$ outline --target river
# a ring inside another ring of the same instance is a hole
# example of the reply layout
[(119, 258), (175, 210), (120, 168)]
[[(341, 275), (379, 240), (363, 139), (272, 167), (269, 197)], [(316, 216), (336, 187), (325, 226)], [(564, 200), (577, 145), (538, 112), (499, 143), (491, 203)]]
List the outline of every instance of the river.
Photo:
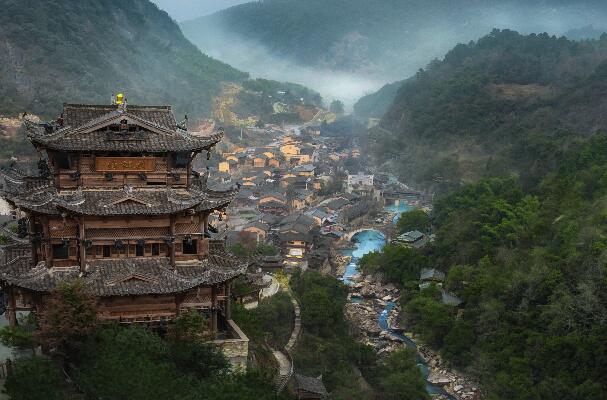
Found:
[[(357, 249), (352, 250), (344, 250), (344, 255), (348, 255), (352, 256), (351, 262), (347, 266), (342, 279), (347, 286), (353, 282), (349, 279), (359, 273), (358, 264), (363, 255), (375, 251), (379, 251), (386, 244), (386, 240), (383, 234), (376, 230), (365, 230), (354, 235), (352, 239)], [(394, 307), (394, 303), (388, 302), (387, 306), (380, 314), (378, 318), (378, 323), (381, 329), (389, 332), (393, 335), (399, 337), (408, 347), (416, 350), (416, 360), (425, 380), (429, 376), (429, 367), (418, 351), (415, 343), (412, 339), (389, 328), (387, 320), (390, 310)], [(429, 394), (434, 395), (440, 394), (450, 399), (456, 399), (439, 387), (431, 384), (426, 380), (426, 389)], [(409, 206), (401, 208), (403, 209), (387, 210), (388, 212), (397, 212), (394, 222), (401, 213), (408, 210)], [(352, 301), (361, 301), (361, 299), (352, 299)]]

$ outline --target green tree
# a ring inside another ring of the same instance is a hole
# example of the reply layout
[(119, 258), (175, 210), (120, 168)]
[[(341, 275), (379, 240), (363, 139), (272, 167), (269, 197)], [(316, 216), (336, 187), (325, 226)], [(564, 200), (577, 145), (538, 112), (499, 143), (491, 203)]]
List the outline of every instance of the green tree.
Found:
[(416, 363), (414, 350), (403, 348), (389, 355), (385, 361), (379, 365), (379, 380), (383, 398), (393, 400), (423, 400), (429, 398), (425, 388), (425, 383), (422, 374)]
[(12, 363), (12, 373), (9, 374), (4, 385), (4, 391), (11, 399), (30, 400), (62, 400), (67, 398), (62, 388), (63, 381), (63, 377), (59, 368), (49, 359), (38, 357), (33, 357), (18, 360)]
[(364, 255), (360, 262), (360, 266), (365, 274), (371, 274), (377, 272), (383, 272), (391, 282), (404, 286), (410, 281), (418, 281), (421, 269), (428, 266), (428, 259), (419, 250), (398, 245), (388, 245), (383, 248), (381, 252), (375, 252)]
[(423, 232), (427, 232), (430, 227), (431, 223), (430, 218), (428, 214), (422, 210), (417, 209), (417, 210), (408, 211), (401, 214), (397, 221), (397, 228), (400, 233), (406, 232), (414, 230), (418, 230)]
[(343, 102), (337, 99), (336, 99), (332, 101), (329, 108), (329, 111), (336, 114), (343, 114), (345, 109), (344, 106)]
[(181, 342), (203, 342), (208, 339), (209, 329), (206, 317), (200, 312), (195, 309), (189, 309), (179, 315), (168, 328), (167, 337), (169, 341), (174, 343)]
[(96, 300), (86, 292), (85, 284), (81, 280), (77, 280), (72, 283), (61, 284), (46, 303), (39, 315), (37, 337), (40, 343), (45, 347), (62, 351), (69, 351), (75, 349), (90, 335), (95, 332), (98, 326)]
[(0, 342), (4, 345), (15, 349), (24, 350), (30, 350), (35, 356), (35, 351), (38, 346), (38, 343), (34, 334), (36, 327), (36, 318), (35, 314), (31, 313), (26, 316), (19, 319), (18, 325), (14, 326), (6, 326), (0, 329)]
[(189, 377), (181, 373), (170, 360), (169, 345), (156, 335), (140, 327), (134, 327), (124, 328), (117, 325), (103, 330), (92, 340), (88, 341), (74, 377), (80, 388), (91, 398), (97, 398), (118, 399), (127, 397), (134, 400), (177, 398), (185, 398), (193, 383)]

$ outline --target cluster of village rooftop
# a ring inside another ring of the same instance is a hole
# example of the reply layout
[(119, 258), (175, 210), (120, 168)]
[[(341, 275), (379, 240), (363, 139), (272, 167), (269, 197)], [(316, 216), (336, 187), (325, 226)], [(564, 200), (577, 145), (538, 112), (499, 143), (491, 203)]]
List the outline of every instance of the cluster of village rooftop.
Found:
[[(354, 146), (344, 144), (343, 138), (332, 138), (321, 136), (318, 127), (286, 128), (274, 126), (270, 129), (258, 130), (258, 136), (264, 144), (257, 147), (237, 147), (222, 153), (219, 161), (211, 167), (212, 184), (238, 184), (241, 188), (228, 210), (229, 218), (215, 219), (210, 222), (227, 233), (228, 245), (248, 240), (275, 245), (280, 249), (281, 257), (265, 257), (262, 266), (268, 269), (284, 267), (287, 271), (297, 268), (307, 269), (311, 257), (322, 263), (329, 254), (321, 242), (330, 238), (340, 238), (348, 228), (349, 217), (365, 214), (366, 208), (360, 199), (368, 199), (388, 204), (404, 200), (402, 186), (384, 174), (372, 174), (358, 171), (350, 174), (344, 164), (347, 159), (359, 159), (360, 150)], [(341, 191), (331, 195), (321, 190), (338, 176), (342, 176)], [(411, 241), (417, 246), (427, 239)]]

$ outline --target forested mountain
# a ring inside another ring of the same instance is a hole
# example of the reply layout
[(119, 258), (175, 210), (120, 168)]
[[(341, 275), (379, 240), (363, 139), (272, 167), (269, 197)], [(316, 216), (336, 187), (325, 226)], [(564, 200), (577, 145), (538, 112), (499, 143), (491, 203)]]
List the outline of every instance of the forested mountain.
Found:
[[(546, 31), (555, 34), (562, 34), (570, 30), (594, 25), (594, 29), (606, 29), (607, 4), (598, 0), (459, 0), (455, 8), (452, 0), (337, 0), (263, 0), (236, 6), (209, 16), (182, 23), (183, 33), (204, 51), (245, 70), (246, 62), (257, 64), (265, 61), (256, 47), (262, 47), (268, 54), (291, 60), (300, 65), (314, 66), (323, 69), (355, 72), (365, 76), (375, 76), (391, 81), (405, 78), (458, 43), (476, 39), (496, 28), (508, 28), (530, 33)], [(241, 41), (248, 43), (236, 52), (229, 51)]]
[(0, 29), (0, 99), (0, 113), (12, 113), (26, 111), (49, 116), (59, 111), (63, 102), (109, 102), (112, 93), (124, 90), (130, 102), (141, 104), (172, 104), (178, 112), (201, 116), (210, 114), (213, 96), (220, 92), (221, 81), (243, 81), (248, 75), (205, 55), (185, 38), (176, 23), (164, 12), (147, 0), (120, 1), (116, 0), (0, 0)]
[(425, 184), (440, 183), (446, 186), (457, 186), (463, 181), (513, 172), (522, 174), (523, 181), (533, 181), (558, 164), (560, 153), (579, 138), (584, 138), (607, 127), (607, 35), (596, 41), (575, 42), (542, 34), (524, 36), (512, 31), (496, 31), (474, 43), (457, 46), (445, 56), (444, 61), (436, 61), (403, 84), (389, 110), (371, 135), (371, 147), (382, 160), (392, 160), (405, 178)]
[(404, 81), (397, 81), (385, 85), (377, 91), (363, 96), (354, 104), (353, 108), (354, 114), (358, 117), (363, 119), (370, 118), (379, 118), (383, 116), (389, 108), (394, 100), (399, 89), (403, 85)]
[[(570, 400), (604, 399), (607, 395), (607, 381), (603, 373), (607, 368), (607, 298), (605, 220), (607, 157), (607, 136), (598, 134), (582, 145), (567, 151), (558, 166), (535, 185), (525, 190), (515, 177), (487, 179), (462, 187), (437, 201), (432, 216), (434, 243), (420, 250), (391, 245), (361, 259), (365, 272), (382, 272), (391, 281), (405, 289), (401, 298), (407, 327), (420, 334), (423, 341), (439, 351), (445, 359), (478, 378), (489, 399)], [(423, 291), (418, 288), (421, 268), (437, 268), (447, 274), (442, 288), (433, 285)], [(457, 296), (464, 302), (458, 307), (441, 302), (441, 289)]]

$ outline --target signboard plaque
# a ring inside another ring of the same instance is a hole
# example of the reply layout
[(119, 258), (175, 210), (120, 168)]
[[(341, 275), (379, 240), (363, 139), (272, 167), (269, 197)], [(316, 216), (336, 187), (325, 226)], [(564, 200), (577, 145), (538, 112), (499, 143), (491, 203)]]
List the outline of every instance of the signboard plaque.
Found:
[(150, 172), (155, 170), (155, 158), (135, 157), (95, 157), (95, 169), (99, 172)]

